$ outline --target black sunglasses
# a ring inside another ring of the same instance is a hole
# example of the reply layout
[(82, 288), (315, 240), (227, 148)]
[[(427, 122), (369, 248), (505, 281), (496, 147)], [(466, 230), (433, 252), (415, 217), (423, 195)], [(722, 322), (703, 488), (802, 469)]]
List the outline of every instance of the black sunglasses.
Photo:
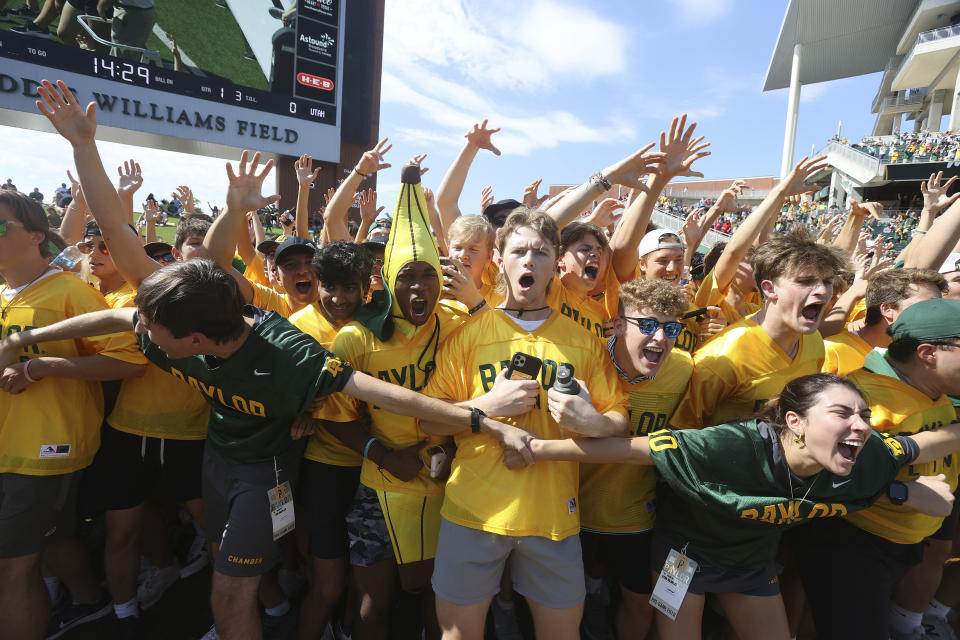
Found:
[(676, 321), (670, 321), (662, 323), (653, 318), (643, 317), (632, 317), (622, 316), (626, 321), (636, 323), (640, 330), (645, 335), (653, 335), (657, 330), (662, 325), (666, 338), (676, 338), (683, 329), (683, 324)]

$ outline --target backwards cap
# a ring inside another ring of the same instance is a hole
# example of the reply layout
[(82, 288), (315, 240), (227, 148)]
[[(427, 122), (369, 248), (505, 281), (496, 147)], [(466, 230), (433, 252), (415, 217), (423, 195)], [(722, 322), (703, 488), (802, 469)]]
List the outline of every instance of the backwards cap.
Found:
[(397, 274), (409, 263), (420, 261), (429, 262), (438, 275), (442, 274), (436, 241), (430, 231), (428, 212), (418, 166), (408, 164), (402, 171), (402, 186), (398, 199), (388, 239), (384, 251), (384, 261), (382, 269), (384, 289), (374, 292), (371, 302), (359, 308), (354, 318), (363, 324), (381, 340), (389, 340), (394, 328), (391, 315), (402, 316), (394, 295)]
[(894, 341), (906, 338), (912, 338), (922, 341), (933, 341), (951, 338), (960, 337), (960, 300), (932, 298), (911, 305), (900, 313), (896, 321), (889, 327), (888, 332)]

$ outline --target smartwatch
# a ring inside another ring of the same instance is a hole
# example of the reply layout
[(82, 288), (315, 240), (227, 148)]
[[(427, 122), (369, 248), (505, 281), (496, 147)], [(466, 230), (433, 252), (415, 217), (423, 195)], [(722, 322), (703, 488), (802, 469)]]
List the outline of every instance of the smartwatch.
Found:
[(908, 500), (908, 488), (903, 482), (895, 481), (890, 484), (887, 490), (887, 495), (891, 503), (895, 505), (902, 505)]
[(471, 431), (474, 433), (480, 433), (480, 420), (481, 416), (486, 416), (486, 414), (481, 410), (475, 407), (471, 407)]

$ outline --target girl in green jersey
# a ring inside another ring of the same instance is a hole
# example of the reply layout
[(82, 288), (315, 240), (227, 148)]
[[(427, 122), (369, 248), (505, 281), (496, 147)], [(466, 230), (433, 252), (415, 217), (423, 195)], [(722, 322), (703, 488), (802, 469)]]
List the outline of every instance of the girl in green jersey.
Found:
[[(642, 438), (591, 438), (559, 440), (533, 440), (530, 445), (536, 461), (563, 460), (599, 463), (655, 464), (661, 476), (651, 566), (661, 567), (671, 548), (680, 551), (699, 564), (674, 622), (662, 614), (657, 616), (657, 630), (662, 639), (699, 637), (705, 592), (716, 593), (727, 617), (741, 640), (790, 637), (778, 583), (779, 567), (774, 561), (783, 530), (813, 518), (839, 516), (867, 507), (884, 496), (901, 467), (942, 457), (960, 447), (960, 424), (911, 436), (893, 437), (871, 430), (866, 402), (853, 384), (833, 374), (814, 374), (793, 380), (755, 418), (700, 430), (659, 431)], [(947, 516), (953, 504), (948, 484), (940, 476), (917, 479), (909, 484), (909, 504), (921, 512)], [(504, 458), (509, 467), (523, 465), (514, 454)], [(890, 499), (900, 499), (898, 490)]]

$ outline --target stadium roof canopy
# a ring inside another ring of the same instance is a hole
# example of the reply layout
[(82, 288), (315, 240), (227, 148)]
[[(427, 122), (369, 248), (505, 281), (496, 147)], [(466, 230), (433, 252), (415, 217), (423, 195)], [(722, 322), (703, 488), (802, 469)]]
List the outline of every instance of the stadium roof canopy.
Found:
[[(927, 9), (917, 5), (936, 5), (942, 3), (916, 0), (789, 0), (786, 12), (768, 69), (763, 90), (768, 91), (790, 87), (791, 69), (795, 45), (800, 44), (803, 50), (803, 60), (799, 72), (799, 82), (803, 85), (811, 84), (883, 71), (891, 56), (895, 55), (902, 38), (912, 42), (923, 28), (919, 9)], [(907, 33), (908, 26), (917, 33)]]

